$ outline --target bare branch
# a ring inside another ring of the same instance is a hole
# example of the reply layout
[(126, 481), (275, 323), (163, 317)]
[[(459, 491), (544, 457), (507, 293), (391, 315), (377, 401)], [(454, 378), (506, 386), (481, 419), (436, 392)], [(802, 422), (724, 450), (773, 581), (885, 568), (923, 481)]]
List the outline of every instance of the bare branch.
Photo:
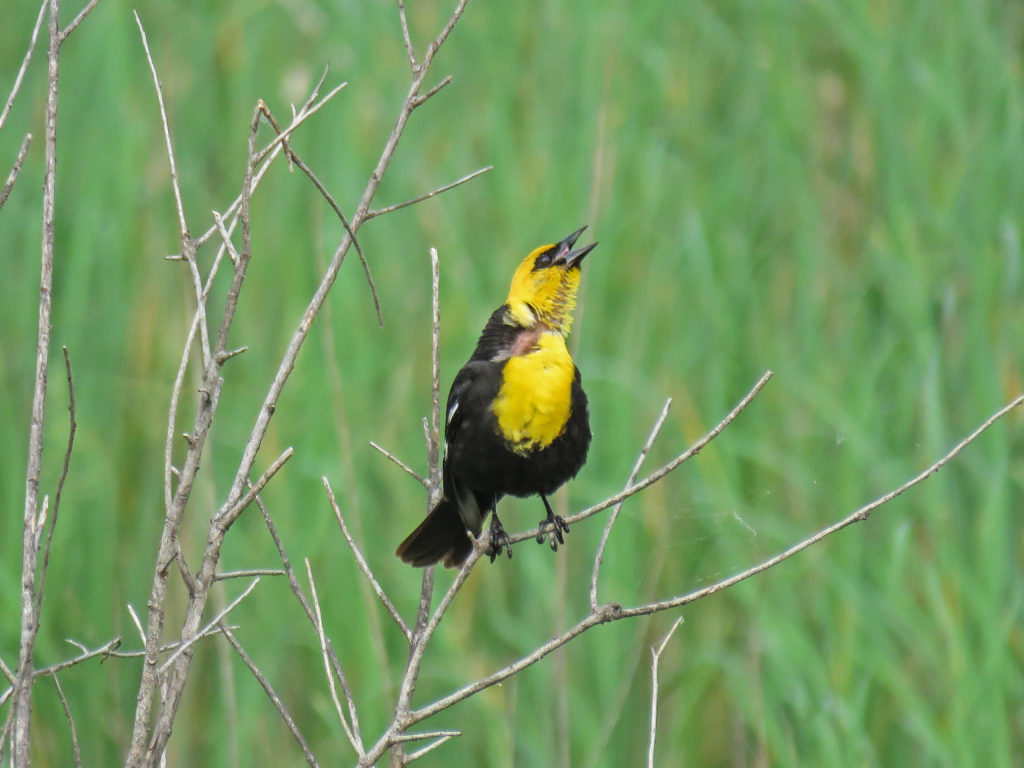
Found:
[(405, 464), (399, 459), (374, 441), (370, 441), (369, 445), (375, 449), (419, 482), (425, 487), (429, 488), (429, 481)]
[(0, 671), (7, 680), (10, 685), (13, 686), (16, 679), (14, 673), (3, 660), (4, 659), (0, 658)]
[[(320, 79), (316, 84), (307, 100), (293, 118), (292, 124), (282, 133), (286, 135), (296, 129), (337, 94), (347, 84), (343, 83), (336, 87), (320, 102), (316, 103), (328, 71), (326, 67)], [(283, 151), (282, 136), (278, 136), (257, 155), (256, 160), (259, 164), (259, 168), (253, 178), (253, 189), (256, 188), (279, 153)], [(237, 215), (242, 203), (242, 196), (240, 193), (223, 213), (225, 219), (233, 217), (233, 221), (237, 221)], [(197, 247), (206, 243), (217, 231), (216, 223), (207, 229), (203, 234), (194, 239)], [(227, 229), (232, 230), (234, 223)]]
[[(611, 533), (612, 528), (620, 512), (622, 504), (621, 500), (613, 509), (604, 529), (600, 542), (595, 554), (592, 570), (590, 593), (590, 604), (592, 612), (598, 609), (598, 582), (600, 567), (603, 561), (603, 554)], [(649, 435), (625, 484), (627, 490), (633, 485), (644, 461), (659, 433), (668, 414), (672, 401), (670, 397), (666, 402)]]
[(60, 33), (60, 44), (62, 45), (70, 35), (82, 22), (96, 6), (100, 0), (91, 0), (79, 13)]
[(57, 161), (57, 112), (59, 73), (58, 0), (49, 0), (47, 72), (47, 98), (45, 116), (45, 169), (43, 186), (41, 254), (35, 377), (30, 422), (23, 522), (20, 632), (18, 666), (12, 704), (9, 717), (13, 716), (12, 756), (15, 766), (30, 766), (32, 691), (34, 651), (40, 620), (36, 575), (39, 529), (39, 487), (42, 470), (43, 436), (50, 342), (52, 327), (52, 300), (55, 229), (55, 181)]
[(421, 70), (423, 73), (430, 65), (434, 57), (443, 45), (464, 11), (467, 4), (468, 0), (460, 0), (445, 26), (434, 40), (428, 47)]
[(11, 192), (23, 165), (32, 139), (32, 133), (26, 133), (14, 163), (6, 181), (2, 189), (0, 189), (0, 209), (5, 204)]
[(442, 477), (440, 453), (440, 304), (439, 299), (440, 279), (438, 254), (435, 248), (430, 248), (431, 264), (432, 329), (431, 338), (431, 365), (432, 369), (431, 388), (431, 418), (428, 439), (428, 462), (430, 473), (431, 507), (439, 500), (442, 483)]
[(452, 76), (447, 76), (438, 83), (423, 94), (415, 97), (412, 103), (414, 108), (419, 107), (441, 90), (452, 82)]
[[(335, 212), (352, 241), (364, 271), (371, 293), (379, 326), (383, 327), (383, 317), (379, 297), (371, 271), (360, 244), (348, 220), (335, 200), (318, 177), (301, 159), (295, 152), (288, 141), (283, 139), (283, 146), (288, 159), (304, 172)], [(278, 134), (282, 132), (279, 124), (265, 104), (261, 100), (260, 104), (265, 117)]]
[(221, 624), (224, 617), (246, 598), (260, 581), (260, 577), (255, 577), (246, 589), (217, 614), (198, 634), (179, 645), (172, 655), (168, 657), (158, 671), (161, 675), (165, 673), (180, 655), (192, 647), (194, 643), (213, 632)]
[[(478, 547), (470, 556), (443, 600), (432, 621), (430, 610), (433, 594), (435, 570), (433, 566), (424, 568), (415, 623), (410, 641), (410, 655), (401, 685), (394, 718), (389, 729), (370, 751), (361, 765), (372, 766), (387, 749), (393, 748), (391, 765), (404, 765), (446, 741), (446, 737), (410, 756), (404, 756), (403, 745), (411, 704), (425, 649), (441, 618), (482, 552)], [(430, 420), (423, 418), (423, 425), (426, 441), (430, 480), (424, 484), (428, 487), (428, 509), (437, 504), (443, 491), (440, 452), (440, 314), (439, 295), (440, 277), (437, 249), (431, 248), (432, 321), (431, 326), (432, 363), (431, 394), (432, 407)]]
[(212, 211), (212, 215), (215, 221), (216, 230), (221, 236), (224, 246), (227, 251), (232, 262), (236, 266), (239, 262), (239, 255), (231, 239), (231, 236), (226, 229), (224, 225), (223, 218), (217, 211)]
[(387, 214), (418, 203), (434, 197), (461, 185), (493, 169), (494, 165), (489, 165), (464, 176), (453, 182), (406, 201), (379, 209), (375, 209), (367, 212), (366, 217), (366, 221), (381, 215)]
[(396, 735), (392, 740), (397, 743), (402, 742), (403, 743), (443, 737), (448, 738), (460, 736), (463, 734), (459, 731), (441, 730), (428, 732), (411, 734), (407, 733)]
[(145, 646), (146, 640), (146, 634), (139, 618), (133, 606), (129, 603), (127, 605), (127, 609), (134, 624), (140, 636), (141, 641)]
[(403, 0), (398, 0), (399, 15), (404, 44), (406, 50), (413, 75), (417, 74), (419, 67), (412, 42)]
[[(656, 613), (662, 611), (681, 607), (719, 592), (772, 567), (853, 523), (866, 520), (871, 512), (931, 476), (956, 456), (968, 445), (1003, 416), (1024, 403), (1024, 393), (996, 412), (940, 459), (901, 486), (860, 508), (836, 523), (821, 530), (777, 555), (746, 570), (701, 589), (670, 599), (643, 604), (632, 608), (624, 608), (617, 603), (608, 603), (589, 613), (574, 626), (540, 646), (529, 654), (488, 676), (478, 680), (422, 708), (409, 712), (404, 724), (408, 727), (518, 673), (597, 625), (613, 621)], [(469, 566), (480, 553), (478, 544), (466, 565)]]
[(179, 541), (175, 540), (174, 545), (174, 560), (178, 568), (179, 573), (189, 593), (190, 597), (194, 597), (199, 588), (190, 568), (186, 560)]
[[(698, 453), (727, 427), (750, 403), (757, 396), (773, 375), (770, 370), (765, 372), (755, 385), (741, 400), (716, 426), (693, 445), (674, 459), (639, 482), (593, 506), (566, 518), (567, 524), (573, 524), (615, 505), (659, 481), (683, 463)], [(528, 539), (536, 538), (539, 530), (528, 531), (510, 536), (510, 540), (514, 543)]]
[(328, 479), (322, 476), (322, 482), (325, 488), (336, 519), (348, 544), (354, 555), (358, 566), (369, 582), (375, 594), (404, 635), (408, 641), (412, 641), (412, 632), (400, 615), (392, 602), (372, 572), (361, 551), (351, 535), (345, 522)]
[(771, 558), (738, 574), (686, 595), (633, 608), (622, 610), (622, 618), (648, 614), (685, 605), (713, 594), (770, 568), (815, 544), (834, 533), (854, 523), (866, 520), (871, 512), (922, 482), (943, 467), (1000, 418), (1024, 403), (1024, 393), (996, 412), (971, 433), (954, 446), (947, 454), (904, 484), (860, 508), (836, 523), (820, 531)]
[(277, 135), (267, 146), (254, 155), (253, 160), (254, 165), (260, 164), (271, 152), (281, 147), (288, 138), (298, 127), (315, 114), (349, 84), (343, 81), (334, 88), (318, 102), (301, 110), (293, 119), (291, 124)]
[(83, 651), (77, 656), (44, 668), (34, 670), (34, 677), (40, 677), (46, 675), (51, 675), (97, 657), (104, 657), (112, 655), (121, 646), (121, 638), (117, 637), (111, 640), (96, 649), (88, 650), (84, 646), (69, 639), (68, 642)]
[(282, 576), (286, 575), (285, 571), (281, 569), (244, 569), (246, 570), (229, 571), (216, 574), (213, 580), (218, 581), (239, 578), (247, 578), (257, 576)]
[(180, 231), (183, 242), (190, 239), (189, 229), (186, 219), (180, 189), (179, 180), (161, 84), (150, 50), (147, 36), (138, 13), (132, 10), (140, 33), (143, 46), (150, 69), (158, 102), (160, 115), (163, 128), (174, 196), (178, 215)]
[(46, 11), (50, 4), (50, 0), (43, 0), (40, 6), (34, 26), (31, 34), (28, 48), (24, 56), (13, 86), (3, 110), (0, 114), (0, 130), (2, 130), (22, 85), (30, 61), (34, 50)]
[(226, 530), (243, 511), (247, 508), (273, 477), (290, 458), (294, 453), (293, 447), (288, 447), (271, 465), (250, 488), (246, 494), (237, 502), (235, 506), (226, 513), (218, 516), (216, 523), (222, 530)]
[(405, 760), (406, 764), (410, 763), (422, 757), (448, 741), (452, 738), (463, 735), (460, 731), (436, 731), (428, 734), (418, 735), (403, 734), (402, 737), (396, 737), (396, 739), (409, 737), (408, 741), (417, 737), (424, 738), (437, 736), (439, 738), (434, 742), (408, 755)]
[(241, 658), (269, 698), (280, 716), (302, 750), (308, 764), (313, 768), (317, 768), (318, 764), (306, 741), (302, 735), (297, 725), (280, 698), (276, 693), (268, 680), (262, 673), (234, 635), (225, 625), (221, 624), (221, 632)]
[[(272, 537), (281, 560), (292, 591), (314, 629), (317, 631), (317, 619), (312, 607), (309, 603), (299, 584), (295, 573), (276, 528), (261, 497), (257, 497), (256, 502), (267, 527)], [(339, 660), (329, 638), (325, 638), (332, 667), (337, 678), (342, 681), (347, 690), (347, 682)]]
[(43, 558), (38, 577), (39, 583), (36, 595), (36, 601), (35, 612), (37, 617), (41, 615), (42, 602), (52, 543), (53, 535), (57, 523), (59, 508), (68, 471), (77, 427), (74, 385), (69, 354), (66, 345), (62, 349), (64, 357), (69, 396), (69, 428), (68, 439), (61, 474), (59, 478), (46, 537), (46, 541), (43, 550)]
[(354, 702), (347, 684), (342, 687), (346, 696), (349, 715), (352, 719), (351, 725), (343, 710), (337, 692), (335, 681), (335, 675), (328, 658), (328, 646), (323, 624), (317, 592), (308, 557), (305, 562), (315, 615), (315, 626), (319, 638), (325, 670), (336, 711), (343, 728), (353, 748), (361, 759), (365, 752), (359, 732), (357, 715)]
[(72, 742), (73, 754), (73, 758), (76, 768), (82, 768), (82, 761), (80, 748), (77, 736), (77, 732), (75, 724), (68, 701), (61, 686), (57, 675), (53, 674), (52, 676), (62, 707), (65, 717), (68, 723)]
[(652, 656), (651, 667), (652, 686), (651, 693), (651, 707), (648, 754), (648, 768), (654, 768), (654, 755), (655, 751), (659, 681), (658, 672), (660, 657), (678, 627), (684, 621), (681, 615), (675, 621), (658, 646), (651, 649)]
[[(274, 156), (284, 149), (288, 135), (341, 88), (314, 104), (320, 85), (289, 126), (259, 153), (254, 148), (260, 113), (255, 109), (249, 137), (249, 159), (241, 196), (224, 214), (242, 224), (242, 242), (211, 360), (206, 367), (185, 460), (180, 470), (175, 470), (170, 457), (180, 383), (175, 383), (165, 451), (165, 497), (168, 503), (149, 601), (150, 608), (146, 632), (146, 654), (137, 700), (134, 728), (125, 764), (155, 766), (163, 758), (189, 672), (199, 627), (228, 527), (248, 502), (258, 498), (259, 488), (273, 472), (267, 472), (255, 486), (250, 482), (254, 464), (284, 387), (294, 369), (299, 352), (321, 310), (359, 227), (366, 221), (366, 215), (419, 96), (428, 70), (425, 65), (416, 72), (396, 121), (338, 247), (294, 331), (252, 427), (231, 486), (214, 517), (195, 582), (195, 593), (189, 599), (180, 634), (182, 645), (175, 657), (157, 669), (160, 641), (163, 632), (168, 570), (174, 561), (174, 544), (193, 486), (223, 385), (218, 371), (251, 254), (249, 204), (254, 187)], [(462, 0), (435, 42), (428, 49), (424, 63), (430, 62), (466, 5)], [(187, 241), (182, 250), (186, 260), (198, 245), (218, 231), (231, 232), (232, 226), (215, 225), (202, 237)], [(332, 649), (324, 637), (325, 652), (351, 703), (351, 695)], [(179, 380), (183, 377), (196, 326), (201, 325), (198, 311), (182, 357)], [(358, 727), (354, 706), (350, 705), (350, 724), (358, 742)], [(166, 680), (158, 681), (159, 671), (166, 671), (172, 660), (173, 666)], [(159, 711), (156, 717), (151, 716), (159, 684)], [(212, 272), (200, 296), (206, 298), (212, 278)], [(179, 478), (172, 494), (170, 485), (175, 474)], [(301, 590), (294, 590), (302, 603)]]

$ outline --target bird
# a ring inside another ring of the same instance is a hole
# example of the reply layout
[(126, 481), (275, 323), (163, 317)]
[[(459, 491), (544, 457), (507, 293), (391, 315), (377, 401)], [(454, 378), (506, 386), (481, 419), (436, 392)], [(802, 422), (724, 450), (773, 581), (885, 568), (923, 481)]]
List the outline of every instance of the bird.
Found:
[(507, 299), (490, 317), (469, 360), (454, 378), (446, 404), (445, 445), (442, 474), (442, 497), (416, 529), (397, 547), (396, 556), (417, 568), (441, 562), (448, 568), (460, 567), (469, 556), (487, 515), (491, 514), (489, 556), (492, 563), (504, 550), (512, 557), (511, 542), (498, 517), (496, 504), (504, 496), (541, 496), (547, 515), (539, 524), (537, 542), (548, 538), (554, 550), (569, 530), (565, 520), (553, 512), (547, 497), (578, 473), (586, 461), (591, 439), (588, 404), (580, 376), (565, 343), (572, 324), (583, 260), (598, 243), (573, 249), (586, 225), (556, 243), (541, 246), (530, 252), (514, 272)]

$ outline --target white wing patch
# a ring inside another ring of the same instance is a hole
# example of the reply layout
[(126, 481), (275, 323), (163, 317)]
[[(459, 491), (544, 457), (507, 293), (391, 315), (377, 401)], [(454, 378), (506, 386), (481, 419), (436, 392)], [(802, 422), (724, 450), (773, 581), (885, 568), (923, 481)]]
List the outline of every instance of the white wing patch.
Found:
[(459, 406), (458, 400), (456, 400), (450, 407), (447, 412), (446, 419), (446, 425), (450, 424)]

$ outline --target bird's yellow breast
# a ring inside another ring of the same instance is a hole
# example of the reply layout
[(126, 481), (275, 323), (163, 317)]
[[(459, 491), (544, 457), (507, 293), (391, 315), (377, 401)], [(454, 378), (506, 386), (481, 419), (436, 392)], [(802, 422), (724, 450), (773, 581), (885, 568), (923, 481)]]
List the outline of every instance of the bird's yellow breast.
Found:
[(528, 453), (551, 444), (561, 433), (570, 416), (572, 384), (575, 376), (574, 365), (561, 334), (554, 332), (544, 332), (539, 335), (535, 347), (527, 353), (510, 357), (504, 366), (500, 391), (493, 405), (500, 432), (517, 453)]

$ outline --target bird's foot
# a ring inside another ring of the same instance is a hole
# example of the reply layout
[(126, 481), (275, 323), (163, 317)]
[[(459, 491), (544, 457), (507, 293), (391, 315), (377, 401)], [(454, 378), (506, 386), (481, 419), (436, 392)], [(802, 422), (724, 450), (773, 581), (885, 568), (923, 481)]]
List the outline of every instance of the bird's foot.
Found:
[(547, 537), (553, 551), (557, 551), (558, 545), (564, 545), (564, 539), (563, 534), (569, 533), (569, 527), (564, 518), (559, 515), (549, 514), (549, 516), (540, 522), (538, 527), (537, 542), (541, 545)]
[(492, 514), (490, 529), (490, 544), (485, 553), (489, 558), (492, 564), (497, 557), (501, 555), (503, 550), (507, 552), (508, 557), (512, 559), (512, 550), (510, 538), (501, 523), (496, 514)]

